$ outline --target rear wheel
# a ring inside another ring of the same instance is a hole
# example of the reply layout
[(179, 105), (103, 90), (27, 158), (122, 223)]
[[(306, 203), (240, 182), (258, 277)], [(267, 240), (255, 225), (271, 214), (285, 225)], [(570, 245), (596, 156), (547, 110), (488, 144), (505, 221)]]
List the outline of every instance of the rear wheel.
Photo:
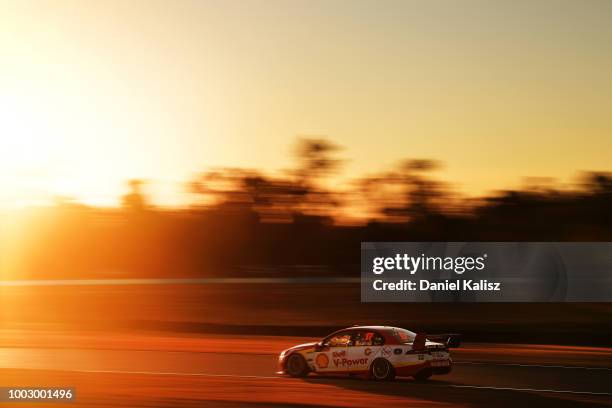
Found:
[(392, 366), (387, 360), (382, 358), (377, 358), (379, 359), (374, 360), (371, 366), (370, 370), (371, 378), (378, 381), (387, 381), (391, 380), (395, 378), (395, 372)]
[(302, 355), (298, 354), (293, 354), (288, 357), (286, 364), (286, 370), (287, 374), (293, 377), (303, 377), (307, 375), (309, 370), (306, 362)]

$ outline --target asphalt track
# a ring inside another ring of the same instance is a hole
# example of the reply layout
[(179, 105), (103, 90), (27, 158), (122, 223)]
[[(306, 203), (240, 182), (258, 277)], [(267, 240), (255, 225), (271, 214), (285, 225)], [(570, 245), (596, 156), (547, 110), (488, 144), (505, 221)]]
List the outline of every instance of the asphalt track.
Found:
[(98, 407), (124, 406), (128, 407), (265, 406), (332, 406), (355, 407), (398, 406), (424, 407), (451, 406), (495, 407), (572, 406), (612, 406), (612, 349), (555, 346), (467, 344), (454, 351), (455, 368), (450, 375), (436, 377), (425, 383), (416, 383), (411, 378), (382, 383), (359, 379), (310, 376), (302, 380), (276, 376), (277, 351), (289, 345), (306, 340), (301, 338), (218, 336), (195, 338), (148, 336), (45, 335), (36, 337), (13, 333), (0, 337), (1, 386), (68, 386), (76, 388), (76, 401), (65, 404), (4, 403), (5, 406)]

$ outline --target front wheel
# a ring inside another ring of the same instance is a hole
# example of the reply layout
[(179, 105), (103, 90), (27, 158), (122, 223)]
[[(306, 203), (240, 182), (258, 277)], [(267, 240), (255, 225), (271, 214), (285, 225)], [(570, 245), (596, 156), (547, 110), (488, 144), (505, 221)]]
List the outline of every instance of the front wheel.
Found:
[(303, 377), (307, 375), (309, 370), (306, 362), (302, 355), (298, 354), (293, 354), (288, 357), (286, 364), (286, 373), (292, 377)]
[(387, 360), (382, 358), (377, 358), (379, 359), (374, 360), (371, 366), (370, 371), (371, 378), (378, 381), (387, 381), (395, 379), (395, 372), (392, 366)]

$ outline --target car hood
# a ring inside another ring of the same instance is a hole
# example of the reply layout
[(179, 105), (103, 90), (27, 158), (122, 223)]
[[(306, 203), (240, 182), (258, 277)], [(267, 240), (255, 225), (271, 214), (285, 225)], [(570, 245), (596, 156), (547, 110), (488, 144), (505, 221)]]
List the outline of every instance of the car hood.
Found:
[(289, 348), (283, 351), (284, 354), (287, 354), (289, 352), (299, 351), (310, 348), (313, 348), (318, 342), (314, 341), (316, 342), (312, 342), (300, 344)]

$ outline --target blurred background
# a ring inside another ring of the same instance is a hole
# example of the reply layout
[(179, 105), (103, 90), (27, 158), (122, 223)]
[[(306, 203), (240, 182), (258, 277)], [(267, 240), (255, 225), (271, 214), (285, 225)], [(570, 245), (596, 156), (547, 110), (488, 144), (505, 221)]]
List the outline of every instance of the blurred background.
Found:
[(402, 325), (415, 330), (459, 332), (474, 340), (609, 344), (611, 306), (607, 304), (361, 304), (359, 292), (359, 247), (365, 241), (612, 241), (612, 148), (612, 82), (611, 2), (452, 2), (292, 1), (250, 1), (244, 3), (204, 1), (4, 2), (0, 23), (0, 321), (3, 330), (141, 332), (321, 335), (338, 327), (361, 323)]
[(237, 168), (221, 168), (203, 173), (183, 185), (202, 200), (182, 208), (157, 207), (147, 194), (147, 182), (136, 179), (128, 180), (118, 207), (99, 208), (63, 198), (52, 205), (6, 211), (2, 220), (2, 304), (3, 328), (66, 330), (160, 331), (201, 333), (322, 335), (334, 328), (359, 323), (395, 324), (431, 331), (460, 331), (477, 340), (606, 344), (610, 327), (608, 304), (428, 304), (360, 304), (359, 267), (361, 241), (611, 241), (612, 174), (602, 172), (583, 172), (572, 187), (560, 187), (547, 180), (530, 180), (524, 189), (505, 191), (479, 198), (467, 198), (451, 191), (451, 186), (435, 177), (434, 171), (441, 163), (427, 159), (407, 159), (388, 172), (354, 180), (345, 188), (326, 185), (326, 180), (341, 163), (338, 146), (326, 140), (300, 139), (296, 146), (296, 168), (283, 176), (269, 176), (261, 172)]

